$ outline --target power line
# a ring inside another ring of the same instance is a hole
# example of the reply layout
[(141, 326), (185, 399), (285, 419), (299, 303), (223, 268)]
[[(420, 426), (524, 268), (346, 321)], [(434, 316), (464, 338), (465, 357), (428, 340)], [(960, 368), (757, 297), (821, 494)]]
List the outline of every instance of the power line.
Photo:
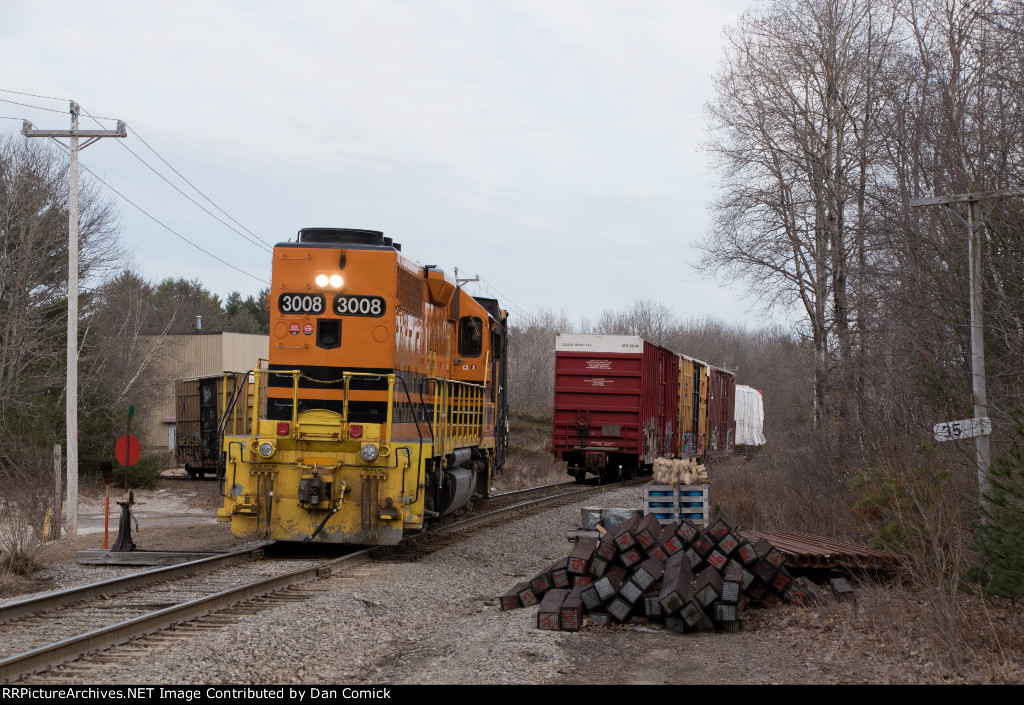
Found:
[(237, 267), (206, 250), (168, 226), (164, 223), (135, 203), (104, 181), (82, 163), (82, 167), (101, 183), (131, 205), (155, 222), (179, 238), (210, 257), (221, 263), (242, 274), (265, 284), (271, 284), (268, 281), (241, 269)]
[[(253, 244), (268, 252), (272, 252), (272, 247), (254, 235), (250, 238), (227, 223), (183, 191), (158, 171), (133, 150), (121, 141), (121, 146), (128, 150), (132, 155), (161, 179), (180, 194), (220, 223), (237, 234), (244, 239)], [(207, 197), (164, 160), (160, 157), (162, 161), (166, 164), (187, 183), (211, 203), (214, 202)], [(82, 111), (100, 125), (99, 121), (85, 110)], [(214, 204), (213, 205), (223, 213), (224, 211)], [(134, 130), (131, 131), (138, 137), (138, 133)], [(140, 137), (138, 138), (146, 144)]]
[(132, 133), (166, 165), (177, 175), (219, 211), (252, 236), (268, 247), (271, 245), (260, 238), (221, 208), (179, 172), (150, 145), (141, 136), (135, 129), (130, 127)]
[(479, 281), (473, 282), (485, 291), (485, 293), (490, 293), (508, 308), (513, 309), (522, 320), (528, 320), (530, 317), (525, 310), (518, 306), (486, 280), (480, 276)]
[[(270, 284), (266, 280), (256, 276), (237, 267), (208, 251), (179, 233), (161, 221), (106, 182), (85, 165), (80, 163), (81, 168), (88, 172), (94, 178), (125, 201), (165, 229), (180, 239), (184, 241), (213, 259), (242, 274), (265, 284)], [(62, 147), (66, 149), (65, 145), (58, 143)]]
[(208, 256), (238, 272), (265, 284), (271, 283), (264, 279), (243, 270), (233, 265), (201, 247), (165, 224), (101, 179), (98, 175), (83, 164), (82, 167), (101, 183), (131, 205), (155, 222), (182, 240), (191, 245)]
[[(124, 122), (117, 118), (98, 116), (92, 115), (87, 113), (91, 119), (95, 121), (102, 120), (111, 121)], [(83, 107), (82, 111), (87, 112)]]
[(8, 89), (0, 89), (0, 92), (9, 93), (45, 99), (69, 102), (72, 100), (68, 98), (60, 98), (40, 95), (24, 92), (16, 91)]
[(511, 307), (517, 309), (520, 313), (524, 313), (526, 311), (513, 302), (510, 298), (500, 291), (490, 282), (482, 277), (480, 279), (480, 283), (484, 284), (487, 288), (499, 297), (503, 301)]
[[(245, 271), (208, 251), (179, 233), (161, 221), (102, 179), (94, 172), (82, 163), (81, 167), (107, 188), (152, 220), (177, 237), (213, 259), (238, 272), (262, 283), (269, 284), (266, 280)], [(269, 245), (255, 236), (257, 241), (253, 241), (230, 226), (182, 191), (128, 147), (130, 153), (185, 197), (234, 232), (267, 251), (272, 251)], [(180, 174), (133, 130), (134, 134), (169, 167), (215, 207), (230, 218), (228, 214)], [(0, 98), (1, 102), (62, 114), (66, 111)], [(0, 89), (0, 92), (22, 95), (45, 99), (60, 100), (64, 99), (4, 89)], [(95, 116), (83, 110), (93, 121), (115, 119)], [(56, 142), (69, 155), (67, 146)], [(4, 116), (3, 119), (24, 119)]]
[[(120, 144), (149, 169), (169, 185), (194, 204), (223, 225), (251, 243), (268, 252), (272, 252), (272, 246), (243, 225), (231, 216), (180, 173), (164, 158), (133, 128), (132, 133), (165, 164), (176, 174), (215, 208), (249, 234), (251, 238), (230, 225), (196, 201), (164, 176), (133, 150), (122, 142)], [(0, 98), (0, 102), (4, 102), (25, 107), (59, 113), (65, 111)], [(46, 99), (59, 100), (63, 99), (11, 90), (7, 89), (0, 89), (1, 92), (23, 95)], [(86, 110), (81, 110), (98, 124), (100, 120), (114, 120), (114, 118), (107, 118), (93, 115)], [(4, 118), (17, 120), (21, 118)]]
[(0, 98), (0, 102), (3, 102), (30, 108), (52, 112), (61, 114), (65, 114), (68, 112), (65, 110), (61, 110), (43, 107), (25, 103), (23, 103), (6, 99)]

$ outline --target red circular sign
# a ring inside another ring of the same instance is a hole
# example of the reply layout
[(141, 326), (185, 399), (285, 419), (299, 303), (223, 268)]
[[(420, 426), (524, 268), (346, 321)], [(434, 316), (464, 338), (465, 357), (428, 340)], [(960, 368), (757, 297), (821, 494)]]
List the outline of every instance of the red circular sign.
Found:
[(289, 330), (290, 334), (295, 335), (299, 334), (300, 327), (298, 323), (291, 323), (289, 326)]
[(306, 323), (303, 327), (303, 333), (306, 335), (311, 335), (313, 332), (313, 325), (310, 323)]
[(129, 436), (125, 435), (120, 437), (116, 443), (115, 450), (115, 456), (118, 462), (124, 466), (130, 466), (136, 464), (140, 458), (141, 452), (141, 448), (139, 440), (134, 436)]

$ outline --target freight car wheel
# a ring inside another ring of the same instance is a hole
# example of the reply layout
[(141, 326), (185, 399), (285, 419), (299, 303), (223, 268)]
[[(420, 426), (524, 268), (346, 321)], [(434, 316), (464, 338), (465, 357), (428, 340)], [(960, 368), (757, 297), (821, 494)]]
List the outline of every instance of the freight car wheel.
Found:
[(581, 468), (575, 469), (575, 480), (577, 484), (582, 484), (586, 478), (587, 474), (586, 470)]
[(185, 469), (190, 478), (195, 479), (196, 477), (197, 471), (193, 468), (186, 466)]

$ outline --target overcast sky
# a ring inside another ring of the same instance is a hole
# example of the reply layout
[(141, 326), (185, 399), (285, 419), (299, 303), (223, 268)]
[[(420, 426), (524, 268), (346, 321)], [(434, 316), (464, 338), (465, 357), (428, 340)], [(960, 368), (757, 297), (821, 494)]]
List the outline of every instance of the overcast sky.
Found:
[[(115, 195), (122, 218), (122, 237), (143, 277), (196, 277), (222, 298), (233, 290), (254, 294), (270, 278), (270, 256), (184, 199), (124, 148), (129, 148), (220, 217), (226, 218), (183, 183), (139, 138), (238, 222), (268, 244), (288, 240), (302, 227), (331, 226), (381, 230), (402, 244), (407, 257), (486, 282), (473, 293), (497, 293), (514, 314), (544, 308), (594, 320), (602, 312), (644, 297), (669, 305), (683, 318), (698, 314), (754, 325), (761, 319), (735, 290), (703, 278), (690, 267), (708, 223), (707, 204), (713, 196), (706, 156), (698, 147), (707, 136), (702, 110), (721, 56), (722, 29), (755, 3), (751, 0), (348, 1), (318, 2), (30, 3), (4, 0), (0, 37), (0, 88), (63, 100), (0, 93), (0, 99), (50, 108), (54, 113), (0, 101), (0, 116), (30, 119), (38, 128), (67, 129), (67, 99), (76, 99), (91, 115), (123, 119), (132, 131), (127, 140), (105, 139), (82, 152), (82, 163), (161, 222), (251, 276), (247, 276), (198, 251)], [(0, 119), (0, 131), (17, 134), (21, 122)], [(82, 129), (98, 127), (83, 114)]]

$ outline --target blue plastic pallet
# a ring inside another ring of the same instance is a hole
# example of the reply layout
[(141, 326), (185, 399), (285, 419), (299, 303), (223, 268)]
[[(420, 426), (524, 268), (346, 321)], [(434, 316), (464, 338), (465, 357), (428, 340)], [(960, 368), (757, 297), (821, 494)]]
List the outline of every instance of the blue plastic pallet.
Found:
[(666, 524), (687, 519), (701, 527), (707, 526), (709, 518), (709, 495), (710, 485), (652, 485), (644, 486), (643, 515), (654, 514), (661, 524)]

